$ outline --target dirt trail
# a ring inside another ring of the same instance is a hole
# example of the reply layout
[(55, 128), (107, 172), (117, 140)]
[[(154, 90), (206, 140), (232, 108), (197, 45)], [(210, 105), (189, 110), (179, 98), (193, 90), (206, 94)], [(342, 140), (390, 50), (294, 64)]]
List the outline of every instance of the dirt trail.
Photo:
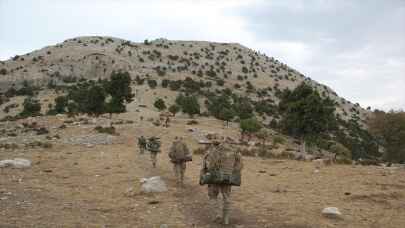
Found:
[[(264, 227), (264, 224), (260, 224), (258, 218), (253, 215), (250, 215), (233, 205), (231, 211), (231, 224), (227, 226), (221, 224), (214, 220), (215, 216), (214, 212), (218, 210), (208, 203), (208, 199), (206, 186), (199, 186), (198, 181), (196, 181), (196, 174), (191, 172), (195, 172), (196, 168), (200, 162), (200, 156), (194, 156), (194, 163), (188, 163), (188, 168), (186, 171), (186, 176), (193, 176), (193, 178), (185, 178), (185, 187), (183, 188), (176, 186), (174, 176), (171, 165), (168, 161), (167, 154), (167, 150), (170, 143), (166, 143), (163, 147), (162, 153), (159, 154), (158, 159), (158, 166), (153, 169), (149, 160), (149, 153), (147, 152), (141, 156), (137, 148), (134, 154), (135, 160), (143, 160), (143, 162), (138, 165), (144, 170), (148, 177), (159, 175), (162, 176), (169, 186), (175, 186), (173, 189), (174, 191), (173, 195), (181, 205), (181, 211), (184, 215), (185, 221), (184, 221), (187, 227), (210, 227), (214, 228), (243, 226), (250, 227)], [(128, 139), (130, 148), (136, 148), (136, 142), (132, 141), (130, 137)], [(194, 168), (192, 170), (190, 166)]]

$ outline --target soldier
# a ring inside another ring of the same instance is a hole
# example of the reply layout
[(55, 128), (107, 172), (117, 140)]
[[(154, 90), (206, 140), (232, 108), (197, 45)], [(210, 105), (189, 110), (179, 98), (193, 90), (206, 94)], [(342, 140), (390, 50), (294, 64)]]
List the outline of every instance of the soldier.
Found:
[(186, 162), (192, 161), (192, 156), (187, 146), (183, 141), (183, 137), (175, 137), (175, 140), (172, 145), (168, 154), (170, 159), (173, 164), (173, 168), (175, 175), (177, 183), (177, 185), (183, 187), (184, 185), (184, 175), (186, 168)]
[(155, 137), (151, 137), (148, 139), (147, 146), (147, 150), (151, 152), (150, 153), (152, 164), (154, 168), (156, 167), (157, 159), (157, 154), (160, 153), (160, 144), (159, 138)]
[(138, 145), (140, 152), (140, 154), (144, 154), (144, 149), (145, 151), (147, 142), (144, 136), (140, 136), (142, 137), (138, 138)]
[(241, 182), (241, 170), (243, 166), (241, 154), (234, 149), (219, 140), (214, 139), (206, 154), (204, 155), (200, 178), (200, 185), (208, 184), (208, 194), (211, 204), (216, 208), (221, 208), (218, 204), (218, 196), (220, 192), (222, 196), (222, 216), (218, 213), (215, 220), (222, 219), (223, 224), (228, 225), (229, 223), (230, 200), (231, 188), (232, 185), (236, 186), (240, 186)]

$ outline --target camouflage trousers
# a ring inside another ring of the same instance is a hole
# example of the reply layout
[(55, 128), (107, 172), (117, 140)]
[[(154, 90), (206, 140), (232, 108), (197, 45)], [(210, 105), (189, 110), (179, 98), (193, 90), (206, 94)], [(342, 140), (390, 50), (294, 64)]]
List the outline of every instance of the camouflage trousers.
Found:
[(143, 146), (139, 146), (139, 148), (140, 154), (144, 154), (145, 148)]
[(175, 174), (177, 184), (179, 185), (183, 185), (184, 183), (184, 176), (186, 168), (186, 162), (176, 162), (178, 163), (173, 163), (173, 170)]
[(159, 153), (154, 152), (150, 152), (150, 156), (153, 168), (154, 167), (156, 167), (157, 159), (157, 154)]
[[(229, 224), (230, 201), (231, 187), (231, 185), (216, 185), (210, 184), (212, 185), (208, 185), (208, 195), (210, 200), (213, 205), (214, 208), (218, 208), (220, 210), (221, 206), (219, 205), (218, 198), (219, 193), (221, 193), (222, 197), (222, 220), (224, 224)], [(221, 217), (220, 213), (217, 212), (217, 217)]]

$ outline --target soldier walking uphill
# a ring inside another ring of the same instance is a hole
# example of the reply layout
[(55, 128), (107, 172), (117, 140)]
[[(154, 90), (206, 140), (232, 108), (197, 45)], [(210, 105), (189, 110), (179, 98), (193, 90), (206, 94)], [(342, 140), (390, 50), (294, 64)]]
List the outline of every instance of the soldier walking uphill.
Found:
[(138, 145), (140, 152), (140, 154), (143, 154), (146, 148), (147, 142), (144, 136), (140, 136), (142, 137), (138, 138)]
[(192, 156), (187, 146), (183, 141), (184, 140), (180, 137), (176, 137), (171, 147), (168, 155), (173, 165), (174, 172), (176, 177), (177, 185), (182, 186), (184, 186), (184, 176), (186, 168), (186, 162), (192, 161)]
[(160, 144), (159, 138), (155, 137), (150, 137), (148, 140), (146, 147), (149, 152), (150, 150), (150, 153), (152, 164), (154, 168), (156, 167), (157, 159), (157, 154), (161, 152), (160, 148), (161, 142)]
[(208, 195), (211, 203), (214, 208), (221, 208), (218, 201), (218, 196), (220, 192), (222, 196), (222, 214), (217, 212), (216, 220), (221, 219), (223, 224), (229, 224), (230, 200), (231, 190), (231, 186), (241, 186), (241, 171), (243, 166), (241, 154), (231, 147), (223, 142), (223, 140), (214, 139), (206, 154), (204, 155), (200, 178), (200, 185), (208, 184)]

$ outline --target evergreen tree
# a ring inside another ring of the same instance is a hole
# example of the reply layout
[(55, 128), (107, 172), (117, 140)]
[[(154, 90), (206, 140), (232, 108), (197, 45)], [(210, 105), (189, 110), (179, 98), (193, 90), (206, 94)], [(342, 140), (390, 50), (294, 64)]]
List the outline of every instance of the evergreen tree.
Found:
[(180, 111), (180, 107), (178, 105), (174, 104), (169, 107), (169, 112), (171, 112), (175, 117), (176, 113), (178, 113)]
[(310, 86), (304, 83), (303, 83), (291, 92), (287, 91), (283, 93), (282, 98), (279, 104), (279, 109), (284, 115), (280, 124), (282, 129), (287, 133), (291, 135), (299, 138), (302, 140), (303, 150), (305, 153), (305, 144), (307, 141), (314, 142), (322, 136), (322, 134), (327, 132), (336, 126), (336, 119), (334, 114), (335, 108), (335, 104), (329, 99), (323, 99), (316, 90), (315, 90)]
[(400, 162), (405, 163), (405, 112), (397, 111), (391, 111), (387, 113), (378, 110), (374, 112), (373, 118), (370, 119), (369, 124), (370, 130), (372, 134), (376, 136), (385, 149), (384, 159), (389, 161), (396, 162)]
[(25, 99), (23, 103), (23, 111), (18, 115), (23, 118), (34, 116), (38, 116), (41, 115), (40, 110), (41, 112), (41, 106), (38, 100), (31, 97), (29, 97)]
[(100, 86), (94, 85), (89, 88), (87, 92), (87, 97), (84, 99), (87, 101), (86, 104), (85, 112), (91, 115), (93, 115), (97, 116), (103, 113), (105, 113), (105, 103), (106, 95), (102, 87)]
[(192, 117), (196, 114), (200, 114), (200, 106), (198, 102), (198, 100), (196, 96), (185, 96), (182, 94), (180, 94), (176, 99), (176, 104), (178, 104), (181, 108), (183, 113), (187, 113), (188, 114)]
[(230, 122), (235, 116), (235, 111), (231, 108), (223, 108), (220, 112), (218, 118), (226, 122), (226, 126), (230, 125), (229, 124), (229, 120)]
[(132, 102), (134, 95), (130, 86), (131, 82), (130, 76), (128, 72), (124, 72), (118, 71), (120, 72), (113, 72), (109, 81), (104, 84), (105, 91), (110, 95), (110, 98), (106, 105), (108, 114), (110, 112), (110, 116), (114, 113), (121, 113), (126, 111), (126, 103)]

